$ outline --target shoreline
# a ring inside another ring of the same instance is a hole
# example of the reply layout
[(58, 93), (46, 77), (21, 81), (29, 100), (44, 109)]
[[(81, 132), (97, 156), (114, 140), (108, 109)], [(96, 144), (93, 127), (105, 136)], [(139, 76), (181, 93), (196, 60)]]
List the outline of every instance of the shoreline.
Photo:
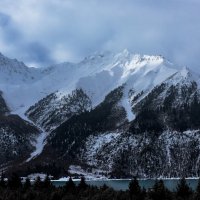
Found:
[[(125, 179), (115, 179), (103, 178), (91, 179), (87, 179), (86, 177), (85, 181), (87, 182), (96, 181), (129, 181), (133, 180), (129, 178)], [(175, 177), (177, 178), (139, 178), (136, 180), (141, 181), (156, 180), (178, 180), (182, 179), (179, 177)], [(64, 178), (60, 180), (60, 179), (55, 180), (51, 180), (51, 182), (67, 182), (69, 178), (67, 177), (65, 180)], [(200, 177), (186, 177), (188, 178), (184, 178), (187, 180), (198, 180)], [(73, 179), (73, 178), (72, 176), (72, 180), (76, 182), (76, 181), (80, 181), (82, 179)]]

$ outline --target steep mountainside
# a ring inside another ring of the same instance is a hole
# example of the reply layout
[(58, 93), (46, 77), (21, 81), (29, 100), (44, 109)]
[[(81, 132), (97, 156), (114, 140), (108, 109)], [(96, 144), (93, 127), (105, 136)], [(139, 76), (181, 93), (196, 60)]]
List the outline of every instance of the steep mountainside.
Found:
[[(36, 103), (43, 98), (52, 93), (58, 91), (60, 96), (65, 96), (69, 94), (74, 90), (81, 88), (88, 96), (91, 99), (93, 107), (102, 102), (104, 98), (109, 92), (125, 83), (127, 84), (125, 100), (130, 89), (133, 88), (136, 93), (143, 90), (144, 92), (150, 90), (157, 85), (176, 72), (178, 71), (174, 66), (161, 56), (146, 56), (134, 55), (126, 50), (119, 54), (103, 53), (95, 54), (86, 58), (78, 64), (70, 63), (64, 63), (44, 68), (28, 68), (23, 63), (7, 58), (1, 54), (0, 59), (0, 84), (0, 88), (9, 107), (13, 113), (19, 114), (23, 114), (28, 108)], [(126, 100), (124, 102), (125, 108), (128, 108)], [(142, 78), (145, 81), (141, 81)]]
[[(126, 111), (128, 120), (130, 121), (134, 119), (135, 115), (132, 111), (131, 102), (135, 100), (139, 100), (149, 93), (153, 88), (177, 72), (173, 65), (161, 56), (145, 56), (133, 55), (126, 51), (116, 55), (109, 54), (107, 55), (102, 54), (87, 58), (76, 66), (72, 67), (70, 72), (71, 74), (69, 80), (73, 80), (70, 83), (57, 91), (47, 96), (30, 108), (26, 114), (31, 119), (35, 115), (39, 122), (39, 125), (46, 129), (47, 124), (51, 119), (52, 113), (55, 120), (55, 112), (57, 120), (61, 119), (60, 124), (69, 118), (69, 112), (65, 109), (60, 113), (60, 109), (64, 108), (67, 103), (66, 99), (70, 97), (74, 91), (81, 88), (87, 97), (91, 102), (91, 107), (95, 107), (104, 100), (105, 96), (118, 87), (124, 85), (123, 90), (123, 96), (120, 102)], [(55, 127), (53, 123), (51, 128), (55, 128), (59, 123)], [(60, 71), (60, 64), (58, 68)], [(29, 116), (32, 112), (32, 116)]]
[(86, 163), (92, 167), (97, 167), (114, 176), (123, 177), (134, 175), (141, 177), (176, 177), (185, 176), (194, 177), (200, 175), (199, 167), (200, 167), (199, 159), (200, 153), (200, 120), (199, 116), (200, 110), (199, 81), (199, 77), (188, 70), (184, 68), (156, 87), (138, 103), (134, 103), (132, 108), (136, 116), (135, 120), (130, 123), (130, 127), (128, 131), (102, 132), (95, 136), (93, 135), (87, 138), (85, 146), (80, 153), (82, 162)]
[(152, 132), (147, 132), (139, 134), (135, 134), (118, 132), (106, 132), (93, 136), (88, 137), (84, 148), (80, 151), (79, 157), (82, 163), (88, 163), (87, 169), (96, 168), (100, 169), (112, 177), (120, 177), (122, 178), (135, 176), (143, 178), (168, 177), (198, 177), (200, 174), (199, 167), (200, 169), (200, 131), (187, 131), (183, 132), (171, 131), (163, 131), (159, 136), (152, 135)]
[(169, 129), (173, 130), (182, 131), (200, 128), (200, 119), (198, 114), (200, 110), (200, 92), (199, 83), (200, 77), (193, 75), (189, 70), (184, 68), (180, 71), (158, 86), (153, 89), (148, 95), (133, 107), (134, 112), (138, 114), (135, 120), (132, 124), (132, 130), (140, 133), (146, 131), (150, 126), (156, 132)]
[(86, 95), (82, 89), (77, 89), (71, 92), (71, 94), (63, 96), (59, 96), (59, 93), (53, 93), (44, 98), (34, 105), (29, 108), (26, 113), (26, 114), (29, 118), (30, 119), (38, 125), (45, 128), (47, 130), (45, 131), (50, 131), (54, 129), (68, 119), (74, 115), (78, 115), (91, 109), (92, 104), (90, 98)]
[(65, 157), (71, 160), (71, 159), (75, 158), (78, 153), (79, 148), (84, 146), (84, 143), (87, 137), (93, 134), (97, 134), (100, 132), (108, 130), (115, 130), (121, 127), (125, 122), (125, 118), (126, 114), (124, 108), (118, 105), (118, 103), (122, 97), (123, 93), (122, 94), (123, 87), (119, 87), (113, 91), (107, 96), (106, 96), (104, 101), (94, 109), (90, 111), (88, 111), (76, 116), (74, 116), (65, 122), (54, 131), (52, 133), (48, 140), (48, 145), (46, 145), (46, 151), (49, 151), (49, 149), (53, 149), (61, 158)]
[(7, 163), (16, 161), (21, 160), (23, 161), (24, 158), (28, 157), (30, 153), (34, 150), (34, 146), (33, 144), (35, 140), (39, 133), (39, 130), (33, 125), (16, 115), (10, 115), (9, 113), (9, 109), (3, 97), (3, 93), (1, 91), (0, 94), (0, 167), (2, 166), (6, 166)]
[[(127, 177), (135, 175), (142, 177), (159, 177), (196, 176), (200, 173), (199, 168), (200, 164), (199, 161), (200, 145), (199, 136), (200, 123), (198, 114), (200, 102), (199, 89), (199, 77), (195, 75), (187, 69), (185, 68), (177, 72), (145, 94), (144, 92), (138, 93), (132, 100), (132, 109), (135, 115), (135, 119), (129, 122), (126, 119), (127, 114), (122, 104), (126, 85), (121, 86), (109, 93), (101, 104), (92, 110), (72, 118), (53, 131), (44, 152), (52, 150), (58, 155), (61, 160), (67, 160), (74, 164), (78, 163), (87, 164), (87, 168), (97, 168), (114, 177)], [(112, 105), (116, 106), (114, 112)], [(115, 114), (113, 118), (109, 116)], [(133, 91), (130, 96), (134, 94)]]
[(27, 157), (28, 157), (30, 153), (34, 150), (33, 141), (34, 141), (36, 136), (39, 134), (39, 130), (34, 126), (28, 122), (23, 120), (18, 116), (14, 115), (2, 116), (1, 114), (0, 119), (0, 165), (8, 163), (6, 162), (16, 161), (20, 159), (22, 160)]
[[(67, 167), (72, 164), (84, 167), (88, 170), (94, 169), (102, 171), (109, 176), (120, 177), (127, 177), (135, 175), (142, 177), (150, 177), (195, 176), (199, 175), (199, 160), (200, 146), (199, 142), (200, 118), (200, 77), (186, 68), (180, 70), (162, 56), (147, 56), (135, 55), (126, 50), (117, 54), (107, 53), (97, 53), (88, 57), (78, 63), (64, 63), (44, 68), (29, 68), (22, 63), (4, 56), (0, 53), (0, 92), (0, 124), (1, 164), (10, 161), (21, 159), (25, 162), (18, 167), (22, 169), (27, 168), (32, 172), (40, 168), (44, 171), (51, 168), (55, 169)], [(56, 160), (57, 166), (52, 167), (52, 160)]]

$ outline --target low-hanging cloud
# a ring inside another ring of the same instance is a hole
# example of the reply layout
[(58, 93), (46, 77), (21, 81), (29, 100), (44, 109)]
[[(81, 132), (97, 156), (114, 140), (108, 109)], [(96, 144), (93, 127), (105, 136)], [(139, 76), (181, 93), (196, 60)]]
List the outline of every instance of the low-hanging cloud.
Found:
[(76, 61), (96, 51), (102, 51), (106, 50), (115, 51), (120, 51), (125, 48), (135, 53), (148, 54), (161, 54), (179, 65), (187, 65), (197, 70), (199, 65), (198, 60), (200, 53), (200, 25), (199, 21), (200, 16), (199, 11), (200, 5), (200, 1), (196, 0), (159, 0), (108, 0), (89, 0), (85, 1), (79, 0), (43, 0), (39, 1), (35, 0), (19, 0), (14, 2), (10, 0), (1, 0), (0, 5), (0, 50), (7, 55), (24, 60), (27, 64), (34, 63), (41, 66), (69, 60)]

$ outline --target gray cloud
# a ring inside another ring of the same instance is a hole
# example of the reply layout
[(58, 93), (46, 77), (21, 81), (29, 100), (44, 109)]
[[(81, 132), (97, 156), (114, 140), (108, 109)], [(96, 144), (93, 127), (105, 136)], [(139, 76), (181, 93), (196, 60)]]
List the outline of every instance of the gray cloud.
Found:
[(0, 26), (3, 27), (4, 27), (9, 24), (10, 21), (10, 17), (8, 15), (1, 13), (0, 14)]
[[(55, 61), (51, 58), (49, 50), (40, 43), (29, 40), (25, 40), (24, 37), (23, 33), (13, 22), (10, 16), (3, 13), (0, 13), (0, 34), (1, 38), (5, 44), (9, 47), (11, 46), (11, 51), (9, 48), (8, 54), (10, 53), (11, 58), (12, 57), (16, 57), (26, 62), (31, 65), (35, 66), (40, 65), (47, 65), (51, 63), (55, 63)], [(0, 50), (4, 51), (4, 48)]]
[(115, 51), (119, 51), (126, 48), (136, 53), (147, 54), (161, 54), (179, 65), (187, 65), (197, 70), (199, 65), (198, 60), (200, 53), (200, 25), (198, 21), (200, 17), (199, 11), (200, 5), (200, 0), (158, 0), (100, 0), (89, 0), (85, 1), (79, 0), (44, 0), (40, 1), (32, 0), (29, 1), (21, 0), (14, 2), (10, 0), (1, 0), (0, 5), (0, 12), (5, 14), (0, 14), (0, 43), (4, 47), (0, 51), (7, 54), (21, 59), (28, 63), (35, 63), (41, 65), (45, 65), (68, 60), (79, 60), (85, 56), (96, 51), (108, 50)]

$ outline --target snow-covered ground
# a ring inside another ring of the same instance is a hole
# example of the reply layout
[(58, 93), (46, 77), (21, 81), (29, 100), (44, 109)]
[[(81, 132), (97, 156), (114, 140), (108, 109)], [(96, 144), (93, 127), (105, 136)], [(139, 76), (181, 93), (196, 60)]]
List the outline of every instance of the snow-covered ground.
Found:
[(130, 103), (128, 98), (123, 98), (122, 101), (122, 105), (125, 109), (127, 116), (128, 121), (131, 121), (135, 119), (135, 116), (132, 110), (131, 103)]
[[(85, 142), (86, 152), (85, 151), (81, 152), (85, 155), (81, 155), (84, 156), (88, 164), (92, 166), (93, 165), (97, 165), (97, 161), (96, 156), (102, 149), (105, 146), (111, 144), (109, 143), (115, 144), (117, 140), (118, 136), (119, 138), (121, 134), (120, 132), (105, 132), (107, 133), (103, 133), (96, 136), (92, 136), (92, 135), (88, 137), (86, 143)], [(110, 165), (112, 164), (110, 161)], [(108, 168), (110, 168), (109, 165)]]
[[(93, 107), (102, 102), (104, 98), (110, 91), (123, 84), (126, 83), (125, 99), (127, 97), (128, 91), (133, 88), (137, 94), (142, 91), (148, 91), (177, 72), (178, 69), (161, 56), (145, 56), (132, 54), (126, 50), (117, 54), (107, 53), (109, 52), (103, 53), (95, 54), (86, 58), (79, 63), (63, 63), (45, 68), (28, 68), (23, 63), (9, 59), (2, 55), (0, 57), (0, 87), (3, 92), (3, 96), (11, 110), (16, 113), (23, 109), (25, 111), (31, 106), (49, 94), (58, 91), (61, 96), (68, 94), (73, 90), (81, 87), (88, 95), (92, 99)], [(134, 116), (131, 111), (129, 101), (125, 100), (122, 102), (127, 112), (127, 116), (129, 120), (133, 120)]]
[(32, 152), (30, 156), (26, 161), (27, 162), (28, 162), (37, 156), (41, 154), (45, 145), (45, 140), (47, 135), (46, 132), (42, 132), (36, 139), (35, 143), (33, 144), (35, 147), (35, 151)]
[[(35, 148), (35, 150), (31, 153), (29, 158), (25, 161), (28, 162), (42, 153), (44, 147), (46, 143), (45, 141), (48, 135), (48, 133), (46, 133), (40, 126), (39, 129), (41, 131), (40, 134), (35, 137), (31, 142), (31, 143)], [(26, 121), (27, 121), (37, 127), (39, 127), (36, 124), (29, 119), (27, 117), (24, 113), (24, 109), (23, 108), (21, 109), (17, 110), (19, 111), (12, 112), (12, 114), (16, 114), (20, 116), (20, 117)]]
[[(76, 176), (80, 176), (78, 177), (84, 176), (86, 180), (91, 180), (102, 179), (106, 179), (108, 178), (104, 175), (102, 175), (106, 173), (106, 172), (102, 170), (94, 169), (93, 169), (89, 171), (82, 169), (81, 166), (73, 165), (72, 164), (69, 168), (68, 172), (73, 176), (71, 177)], [(64, 180), (63, 178), (60, 180)]]
[[(182, 132), (173, 131), (167, 130), (162, 133), (154, 142), (148, 134), (135, 135), (131, 134), (115, 133), (103, 133), (96, 136), (92, 136), (88, 137), (84, 147), (80, 155), (81, 159), (89, 165), (105, 171), (108, 173), (112, 171), (115, 166), (118, 159), (122, 158), (118, 156), (123, 152), (125, 152), (128, 160), (127, 165), (131, 167), (132, 165), (137, 167), (130, 168), (130, 174), (134, 174), (137, 169), (141, 177), (147, 177), (145, 174), (145, 165), (140, 165), (142, 152), (146, 146), (149, 146), (156, 150), (154, 156), (163, 155), (163, 157), (158, 159), (161, 164), (163, 161), (163, 174), (159, 174), (161, 179), (165, 179), (169, 177), (176, 177), (176, 171), (181, 170), (192, 162), (190, 157), (195, 157), (195, 160), (193, 162), (193, 166), (195, 173), (188, 175), (190, 176), (197, 177), (198, 175), (197, 171), (198, 171), (200, 160), (200, 156), (197, 154), (200, 150), (200, 130), (190, 130)], [(149, 158), (149, 162), (153, 162), (154, 157)]]
[[(43, 173), (32, 173), (34, 174), (30, 174), (27, 176), (31, 181), (35, 181), (39, 176), (42, 181), (46, 178), (47, 174)], [(50, 175), (49, 174), (49, 178), (51, 179), (54, 177)], [(26, 179), (26, 177), (23, 177), (23, 179)]]

